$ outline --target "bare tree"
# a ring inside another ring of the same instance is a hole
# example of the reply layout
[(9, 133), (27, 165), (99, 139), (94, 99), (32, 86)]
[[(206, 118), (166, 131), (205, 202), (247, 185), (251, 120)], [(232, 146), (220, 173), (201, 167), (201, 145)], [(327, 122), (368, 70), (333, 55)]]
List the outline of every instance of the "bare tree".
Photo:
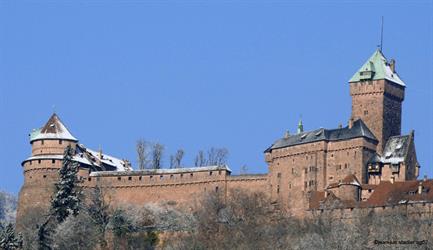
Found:
[(217, 148), (211, 147), (213, 148), (209, 149), (207, 153), (208, 153), (207, 165), (222, 165), (226, 164), (228, 156), (228, 150), (225, 148)]
[(206, 164), (206, 159), (203, 151), (201, 149), (197, 154), (197, 156), (195, 158), (195, 167), (199, 167), (207, 165)]
[(184, 154), (184, 150), (182, 149), (178, 149), (174, 157), (174, 168), (180, 168), (181, 166), (181, 162), (183, 158)]
[(138, 166), (140, 170), (142, 170), (148, 168), (149, 168), (149, 143), (143, 139), (138, 139), (136, 145), (137, 156)]
[(245, 163), (244, 165), (242, 165), (240, 170), (240, 174), (247, 174), (248, 172), (248, 167)]
[(171, 155), (170, 158), (170, 168), (180, 168), (181, 166), (181, 162), (183, 158), (184, 154), (184, 150), (182, 149), (178, 149), (175, 155)]
[(162, 144), (156, 143), (152, 146), (152, 167), (155, 169), (160, 169), (162, 166), (162, 158), (164, 150), (164, 146)]
[(175, 167), (175, 156), (174, 155), (170, 155), (170, 169), (176, 168)]

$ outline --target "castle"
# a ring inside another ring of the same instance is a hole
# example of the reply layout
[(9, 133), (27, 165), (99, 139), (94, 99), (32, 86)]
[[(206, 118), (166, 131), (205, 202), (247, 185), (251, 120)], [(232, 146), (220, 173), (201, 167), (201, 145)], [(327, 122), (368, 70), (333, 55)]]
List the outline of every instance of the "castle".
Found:
[(388, 61), (380, 50), (376, 50), (363, 66), (349, 80), (350, 94), (352, 98), (352, 113), (347, 126), (334, 129), (321, 129), (305, 132), (300, 121), (297, 133), (292, 135), (287, 133), (264, 151), (269, 170), (268, 174), (246, 175), (231, 175), (231, 170), (226, 166), (213, 166), (190, 168), (142, 170), (133, 170), (128, 162), (89, 148), (80, 143), (69, 131), (56, 114), (53, 114), (46, 124), (40, 129), (34, 130), (30, 133), (31, 156), (22, 162), (24, 173), (24, 184), (20, 190), (17, 217), (17, 227), (24, 225), (26, 214), (37, 211), (43, 212), (48, 210), (61, 165), (65, 147), (71, 144), (76, 153), (73, 159), (80, 164), (79, 178), (84, 189), (90, 189), (99, 186), (110, 199), (110, 205), (137, 204), (167, 202), (188, 208), (194, 201), (207, 192), (216, 192), (224, 194), (238, 188), (246, 189), (255, 192), (263, 192), (268, 195), (271, 203), (295, 216), (301, 217), (318, 210), (331, 209), (388, 207), (393, 205), (419, 203), (430, 207), (433, 202), (433, 180), (417, 180), (420, 166), (417, 160), (414, 141), (414, 130), (407, 135), (401, 135), (401, 115), (406, 85), (395, 71), (395, 60)]

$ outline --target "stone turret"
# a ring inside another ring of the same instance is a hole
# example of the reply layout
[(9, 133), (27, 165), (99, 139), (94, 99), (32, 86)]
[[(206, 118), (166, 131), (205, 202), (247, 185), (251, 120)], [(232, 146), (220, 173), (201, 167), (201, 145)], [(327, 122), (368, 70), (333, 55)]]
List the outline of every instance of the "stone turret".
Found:
[(43, 127), (39, 129), (34, 129), (30, 134), (30, 142), (32, 149), (31, 156), (22, 162), (24, 177), (24, 184), (21, 189), (19, 195), (19, 204), (17, 212), (17, 224), (18, 230), (24, 229), (26, 225), (34, 225), (35, 221), (29, 221), (31, 217), (37, 214), (41, 215), (46, 214), (49, 208), (51, 199), (54, 189), (54, 185), (58, 179), (58, 171), (61, 167), (64, 150), (69, 144), (75, 149), (78, 141), (69, 131), (61, 121), (57, 114), (54, 113)]

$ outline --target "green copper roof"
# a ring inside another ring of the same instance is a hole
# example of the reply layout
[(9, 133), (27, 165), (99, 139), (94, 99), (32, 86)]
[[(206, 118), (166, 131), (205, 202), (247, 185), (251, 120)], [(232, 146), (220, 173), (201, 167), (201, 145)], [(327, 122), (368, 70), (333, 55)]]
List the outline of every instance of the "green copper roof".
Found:
[(364, 64), (352, 77), (348, 82), (358, 82), (364, 80), (373, 80), (386, 79), (402, 86), (405, 86), (404, 82), (400, 78), (396, 72), (391, 69), (390, 65), (385, 57), (378, 48), (373, 54)]
[(41, 129), (33, 129), (30, 134), (30, 141), (31, 141), (35, 140), (33, 139), (40, 135)]

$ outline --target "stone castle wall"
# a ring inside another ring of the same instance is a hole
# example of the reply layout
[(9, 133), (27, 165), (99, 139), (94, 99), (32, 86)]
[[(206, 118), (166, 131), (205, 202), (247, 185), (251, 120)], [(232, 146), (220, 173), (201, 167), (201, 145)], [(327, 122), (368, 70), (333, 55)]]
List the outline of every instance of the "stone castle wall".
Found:
[(379, 141), (377, 149), (379, 153), (381, 153), (386, 142), (390, 136), (396, 135), (400, 135), (401, 131), (401, 122), (402, 102), (404, 99), (404, 87), (398, 86), (386, 80), (369, 80), (354, 83), (350, 83), (350, 94), (352, 97), (352, 119), (356, 120), (359, 118), (363, 120)]
[(187, 172), (149, 175), (140, 175), (133, 172), (121, 174), (111, 173), (104, 174), (100, 176), (90, 176), (84, 180), (83, 186), (87, 188), (100, 187), (113, 206), (134, 205), (142, 205), (148, 203), (158, 203), (162, 202), (176, 204), (182, 207), (190, 208), (207, 193), (212, 192), (216, 192), (224, 194), (236, 188), (241, 188), (251, 190), (263, 191), (267, 189), (267, 178), (263, 175), (230, 176), (227, 171), (218, 171)]
[(345, 220), (350, 220), (355, 219), (361, 216), (367, 216), (371, 213), (374, 213), (380, 215), (399, 214), (417, 217), (420, 218), (433, 218), (433, 203), (429, 202), (423, 203), (400, 204), (392, 206), (386, 206), (363, 208), (346, 208), (324, 209), (310, 210), (306, 211), (306, 218), (316, 218), (322, 216), (326, 218), (329, 218)]
[(349, 174), (354, 174), (362, 184), (367, 182), (367, 175), (365, 166), (367, 162), (375, 152), (376, 146), (375, 144), (363, 138), (355, 138), (355, 139), (339, 141), (322, 141), (304, 144), (278, 149), (273, 149), (271, 153), (266, 153), (266, 160), (269, 165), (269, 172), (270, 194), (272, 202), (278, 202), (284, 207), (290, 209), (296, 215), (302, 215), (308, 205), (308, 201), (305, 195), (310, 191), (324, 191), (328, 185), (342, 180)]

